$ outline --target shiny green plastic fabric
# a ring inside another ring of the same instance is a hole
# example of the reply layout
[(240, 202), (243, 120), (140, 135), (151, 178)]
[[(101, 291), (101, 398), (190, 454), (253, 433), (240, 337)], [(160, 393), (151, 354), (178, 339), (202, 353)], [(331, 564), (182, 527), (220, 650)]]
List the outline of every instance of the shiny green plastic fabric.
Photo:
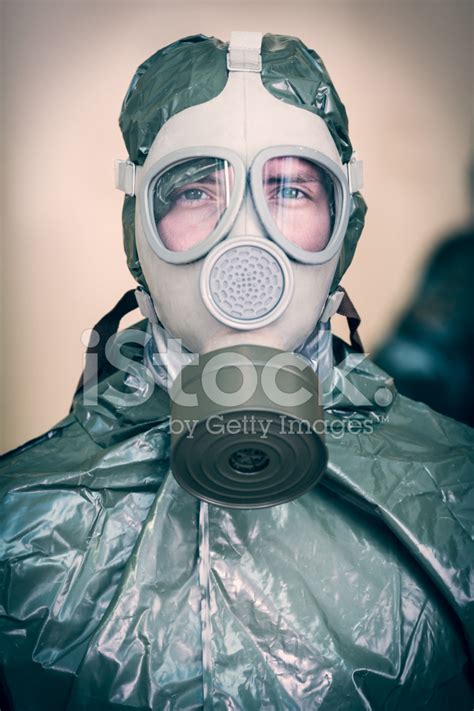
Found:
[[(138, 165), (142, 165), (158, 132), (171, 116), (191, 106), (209, 101), (222, 91), (227, 81), (226, 57), (228, 44), (212, 37), (197, 35), (179, 40), (155, 53), (137, 69), (124, 100), (119, 122), (130, 160)], [(343, 162), (348, 162), (352, 154), (346, 111), (321, 59), (314, 51), (309, 49), (297, 38), (281, 35), (265, 34), (262, 41), (262, 82), (269, 92), (281, 100), (317, 114), (324, 119), (335, 142)], [(342, 251), (332, 285), (333, 291), (350, 264), (364, 224), (366, 205), (360, 193), (354, 193), (351, 198), (349, 222)], [(129, 269), (138, 282), (146, 288), (146, 283), (137, 254), (135, 234), (135, 197), (125, 196), (122, 216), (125, 248)]]
[[(396, 394), (386, 375), (369, 361), (345, 350), (343, 363), (334, 371), (335, 398), (327, 402), (329, 467), (320, 484), (299, 499), (277, 507), (260, 510), (230, 510), (202, 504), (179, 487), (169, 471), (168, 395), (157, 386), (148, 400), (130, 407), (123, 396), (146, 391), (140, 371), (141, 345), (127, 345), (122, 351), (136, 362), (128, 374), (118, 371), (99, 383), (97, 404), (77, 398), (72, 413), (45, 435), (2, 458), (0, 473), (0, 660), (3, 711), (91, 711), (215, 709), (295, 709), (471, 710), (474, 699), (469, 683), (474, 645), (472, 573), (472, 484), (474, 464), (473, 430)], [(387, 407), (374, 405), (381, 387), (394, 399)], [(354, 388), (365, 397), (365, 404), (352, 404)]]

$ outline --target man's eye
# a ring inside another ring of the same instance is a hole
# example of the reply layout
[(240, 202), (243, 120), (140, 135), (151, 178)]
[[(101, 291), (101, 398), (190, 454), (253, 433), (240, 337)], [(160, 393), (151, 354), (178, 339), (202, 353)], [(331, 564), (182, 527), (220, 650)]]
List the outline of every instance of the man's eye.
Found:
[(208, 199), (210, 197), (204, 191), (197, 188), (191, 188), (186, 190), (185, 190), (178, 195), (177, 198), (186, 201), (200, 201), (204, 199)]
[(304, 198), (306, 195), (303, 191), (298, 188), (293, 187), (289, 186), (280, 186), (275, 192), (274, 197), (280, 199), (291, 199), (291, 200)]

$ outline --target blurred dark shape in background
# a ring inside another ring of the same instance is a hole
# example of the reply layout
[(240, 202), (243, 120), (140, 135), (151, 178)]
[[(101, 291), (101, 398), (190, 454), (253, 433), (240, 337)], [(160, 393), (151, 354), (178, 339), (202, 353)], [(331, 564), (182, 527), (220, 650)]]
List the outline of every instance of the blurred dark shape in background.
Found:
[(467, 181), (470, 215), (467, 226), (447, 236), (434, 251), (427, 263), (412, 302), (402, 316), (392, 335), (379, 348), (374, 357), (376, 363), (394, 377), (397, 388), (400, 393), (412, 399), (424, 402), (437, 411), (474, 427), (474, 156), (469, 163)]
[(474, 229), (472, 221), (470, 227), (449, 236), (435, 251), (428, 263), (412, 303), (402, 317), (394, 332), (379, 349), (374, 358), (376, 363), (394, 377), (399, 392), (415, 400), (423, 401), (435, 410), (474, 427)]

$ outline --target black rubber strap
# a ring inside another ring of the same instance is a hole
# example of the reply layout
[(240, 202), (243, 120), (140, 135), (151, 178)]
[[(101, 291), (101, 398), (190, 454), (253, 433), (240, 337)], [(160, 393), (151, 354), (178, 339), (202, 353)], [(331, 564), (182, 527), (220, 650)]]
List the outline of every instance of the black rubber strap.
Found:
[(94, 379), (99, 380), (113, 372), (116, 369), (108, 362), (105, 354), (105, 350), (108, 339), (117, 332), (121, 319), (127, 314), (134, 310), (138, 307), (135, 295), (135, 289), (131, 289), (125, 293), (113, 308), (101, 318), (94, 327), (86, 353), (86, 358), (85, 367), (77, 386), (74, 394), (74, 398)]
[(350, 340), (352, 348), (359, 353), (364, 353), (364, 348), (358, 331), (361, 321), (361, 319), (355, 307), (345, 289), (340, 286), (341, 291), (343, 291), (344, 295), (338, 309), (337, 313), (347, 318), (350, 334)]

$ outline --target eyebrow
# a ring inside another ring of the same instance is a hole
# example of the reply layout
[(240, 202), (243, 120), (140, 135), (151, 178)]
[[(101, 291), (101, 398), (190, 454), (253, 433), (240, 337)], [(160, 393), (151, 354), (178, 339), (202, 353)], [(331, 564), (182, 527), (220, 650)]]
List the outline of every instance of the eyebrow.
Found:
[(299, 184), (314, 183), (319, 182), (320, 184), (323, 180), (319, 177), (312, 177), (306, 176), (302, 174), (288, 175), (285, 174), (268, 177), (270, 178), (265, 178), (263, 182), (266, 184), (278, 184), (284, 182), (290, 182)]

